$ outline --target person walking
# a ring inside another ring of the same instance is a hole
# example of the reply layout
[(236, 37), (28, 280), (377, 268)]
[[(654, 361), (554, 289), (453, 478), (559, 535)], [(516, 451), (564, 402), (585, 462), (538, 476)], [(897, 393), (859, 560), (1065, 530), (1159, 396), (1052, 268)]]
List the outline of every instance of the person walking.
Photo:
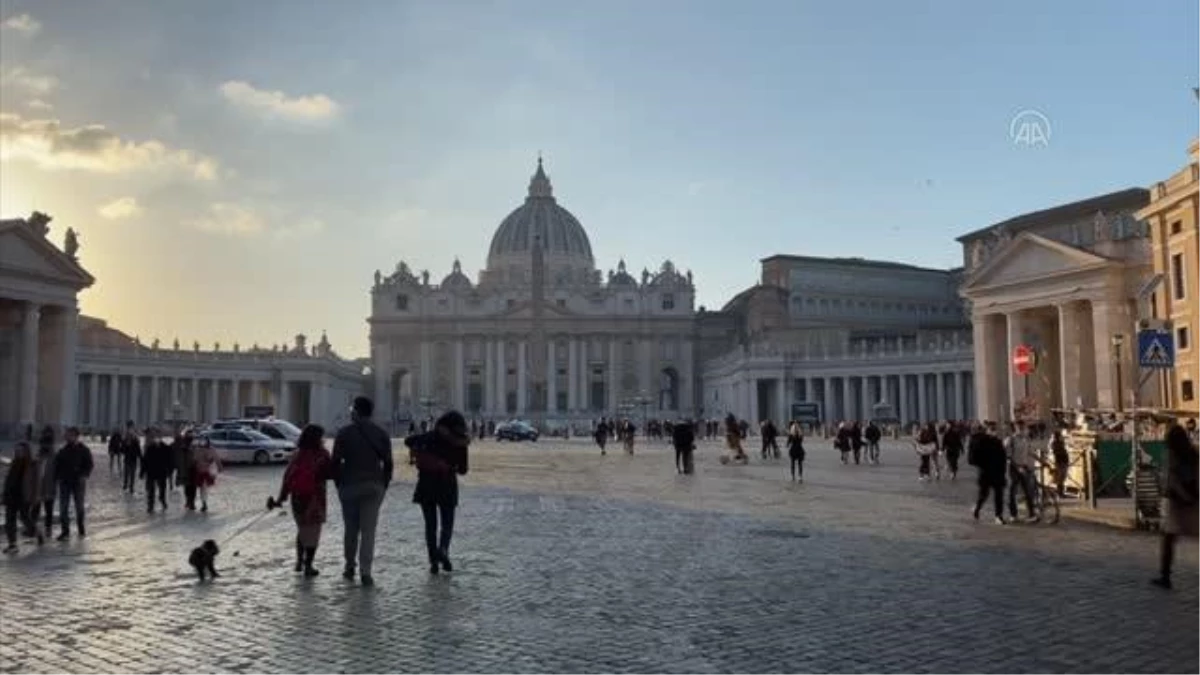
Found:
[(695, 435), (694, 426), (690, 420), (685, 420), (673, 425), (672, 431), (672, 442), (675, 452), (675, 462), (678, 474), (692, 475), (694, 469), (693, 458), (693, 453), (695, 446)]
[(851, 448), (851, 440), (850, 429), (844, 421), (839, 423), (833, 442), (835, 448), (839, 451), (842, 464), (848, 464), (848, 459)]
[(127, 491), (133, 495), (141, 461), (141, 446), (132, 422), (131, 420), (127, 425), (125, 431), (120, 437), (120, 450), (123, 460), (123, 491)]
[(166, 492), (167, 480), (174, 467), (174, 458), (172, 448), (162, 441), (158, 429), (152, 427), (147, 430), (146, 441), (142, 458), (140, 476), (144, 481), (146, 495), (147, 513), (153, 513), (156, 490), (163, 512), (167, 510)]
[(795, 482), (803, 482), (803, 463), (805, 459), (805, 450), (803, 444), (803, 430), (801, 425), (798, 421), (794, 421), (789, 425), (787, 443), (791, 469), (792, 480)]
[[(429, 432), (407, 438), (404, 443), (414, 452), (417, 459), (418, 478), (412, 500), (421, 507), (424, 523), (425, 538), (431, 574), (438, 575), (439, 568), (450, 573), (453, 569), (448, 553), (453, 533), (455, 514), (459, 496), (457, 477), (468, 472), (468, 449), (470, 440), (462, 414), (452, 410), (438, 418)], [(439, 517), (441, 529), (439, 534)]]
[(1025, 501), (1030, 521), (1037, 522), (1040, 518), (1035, 509), (1033, 484), (1035, 467), (1033, 449), (1024, 421), (1018, 421), (1006, 440), (1006, 447), (1009, 463), (1008, 505), (1010, 518), (1015, 521), (1018, 516), (1016, 497), (1018, 488), (1022, 491)]
[(726, 442), (728, 447), (733, 453), (732, 460), (736, 462), (747, 463), (748, 459), (742, 446), (743, 435), (736, 417), (731, 413), (726, 416), (725, 423)]
[(946, 457), (948, 469), (949, 469), (951, 480), (956, 479), (959, 465), (959, 460), (963, 450), (963, 439), (957, 426), (953, 424), (946, 424), (942, 438), (942, 447)]
[(1053, 433), (1050, 443), (1051, 452), (1054, 462), (1053, 476), (1057, 493), (1060, 498), (1065, 497), (1065, 485), (1070, 465), (1070, 458), (1062, 429), (1056, 429)]
[[(29, 528), (29, 519), (30, 505), (37, 499), (32, 489), (36, 489), (37, 481), (31, 447), (28, 441), (21, 441), (16, 444), (13, 459), (8, 468), (0, 497), (4, 507), (4, 527), (7, 543), (3, 553), (13, 554), (18, 552), (18, 526)], [(43, 541), (39, 532), (39, 545)]]
[(123, 476), (123, 468), (122, 459), (123, 455), (122, 440), (122, 435), (119, 428), (114, 428), (109, 436), (107, 440), (107, 447), (109, 459), (109, 466), (110, 474), (114, 472)]
[(778, 430), (773, 421), (768, 419), (761, 422), (760, 426), (761, 442), (762, 446), (761, 451), (762, 459), (773, 457), (777, 459), (780, 457), (780, 450), (777, 442)]
[(879, 426), (872, 420), (868, 425), (864, 432), (864, 436), (867, 446), (867, 462), (878, 465), (880, 462), (880, 441), (882, 436), (882, 432)]
[(1003, 497), (1007, 459), (1004, 444), (995, 434), (993, 423), (989, 423), (985, 426), (981, 426), (970, 436), (968, 451), (968, 462), (978, 468), (978, 496), (973, 512), (973, 518), (977, 521), (981, 510), (991, 491), (994, 500), (995, 523), (1002, 525), (1006, 524), (1003, 517)]
[(201, 501), (201, 512), (208, 512), (207, 498), (210, 488), (215, 485), (216, 478), (220, 471), (220, 464), (219, 457), (209, 438), (202, 436), (194, 442), (194, 458), (192, 474), (192, 482)]
[[(921, 427), (916, 438), (916, 447), (919, 458), (919, 480), (925, 481), (929, 479), (934, 456), (937, 452), (937, 433), (934, 424), (930, 422)], [(940, 465), (937, 474), (937, 479), (940, 480)]]
[(599, 447), (602, 455), (606, 455), (606, 445), (608, 437), (608, 427), (605, 419), (601, 418), (594, 430), (593, 435), (596, 443)]
[(79, 430), (75, 426), (67, 429), (65, 445), (55, 454), (54, 473), (58, 487), (61, 531), (58, 541), (66, 541), (70, 536), (70, 522), (68, 509), (74, 502), (74, 510), (79, 537), (86, 538), (85, 521), (85, 503), (87, 481), (95, 467), (90, 449), (79, 441)]
[(290, 499), (293, 517), (297, 527), (295, 572), (303, 572), (305, 577), (315, 577), (320, 573), (313, 565), (327, 513), (326, 481), (333, 477), (333, 459), (323, 444), (324, 428), (310, 423), (302, 431), (297, 443), (297, 449), (284, 472), (278, 498), (267, 505), (269, 509), (282, 504)]
[(1196, 537), (1198, 529), (1198, 508), (1200, 504), (1200, 482), (1197, 446), (1193, 443), (1184, 427), (1174, 424), (1165, 435), (1166, 455), (1166, 466), (1165, 517), (1160, 543), (1159, 575), (1150, 582), (1162, 588), (1170, 589), (1175, 546), (1179, 536)]
[(344, 523), (344, 578), (352, 581), (358, 568), (362, 585), (372, 587), (375, 535), (380, 507), (393, 476), (393, 465), (391, 441), (386, 432), (371, 420), (374, 405), (370, 398), (359, 396), (354, 399), (352, 406), (351, 423), (341, 428), (336, 435), (332, 454), (333, 474), (342, 508)]
[(186, 430), (177, 435), (172, 445), (172, 455), (175, 463), (174, 480), (175, 486), (183, 486), (186, 510), (195, 511), (195, 500), (197, 491), (195, 457), (194, 438), (190, 430)]
[(54, 446), (54, 429), (47, 424), (40, 435), (37, 453), (35, 460), (40, 483), (37, 490), (38, 502), (31, 505), (31, 516), (36, 521), (39, 517), (39, 506), (41, 513), (41, 518), (44, 525), (43, 529), (48, 537), (52, 531), (54, 519), (53, 514), (57, 491), (57, 487), (54, 469), (56, 453)]

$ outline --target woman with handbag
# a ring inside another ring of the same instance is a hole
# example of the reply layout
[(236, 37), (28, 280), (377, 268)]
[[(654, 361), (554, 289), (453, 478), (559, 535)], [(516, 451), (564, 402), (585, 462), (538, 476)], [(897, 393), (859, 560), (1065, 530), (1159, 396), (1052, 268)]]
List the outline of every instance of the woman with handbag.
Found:
[(193, 480), (197, 488), (201, 502), (201, 512), (208, 512), (207, 499), (209, 488), (213, 486), (220, 469), (220, 462), (216, 450), (212, 446), (209, 438), (201, 436), (196, 442), (194, 461)]
[[(405, 442), (412, 452), (418, 472), (418, 478), (412, 501), (420, 505), (424, 520), (426, 541), (431, 574), (439, 574), (439, 567), (450, 573), (453, 569), (448, 553), (453, 531), (455, 511), (458, 503), (458, 489), (457, 476), (468, 472), (468, 447), (471, 439), (462, 413), (451, 411), (442, 415), (435, 423), (431, 431), (408, 437)], [(440, 537), (438, 530), (439, 516), (441, 523)]]

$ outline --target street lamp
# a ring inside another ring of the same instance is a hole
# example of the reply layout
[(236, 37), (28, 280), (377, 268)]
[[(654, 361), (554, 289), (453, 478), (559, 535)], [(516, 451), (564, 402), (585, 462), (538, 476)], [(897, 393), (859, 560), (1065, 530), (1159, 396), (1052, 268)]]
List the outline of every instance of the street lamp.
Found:
[(1120, 333), (1116, 333), (1110, 338), (1116, 364), (1116, 406), (1117, 412), (1123, 412), (1123, 406), (1122, 351), (1125, 336)]

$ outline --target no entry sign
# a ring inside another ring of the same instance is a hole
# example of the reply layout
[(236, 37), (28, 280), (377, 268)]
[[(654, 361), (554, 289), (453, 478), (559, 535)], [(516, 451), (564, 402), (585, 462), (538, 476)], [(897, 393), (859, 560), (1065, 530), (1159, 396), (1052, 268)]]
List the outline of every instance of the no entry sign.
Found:
[(1032, 348), (1026, 345), (1018, 345), (1014, 350), (1012, 358), (1013, 367), (1018, 374), (1023, 375), (1030, 375), (1036, 368), (1036, 355)]

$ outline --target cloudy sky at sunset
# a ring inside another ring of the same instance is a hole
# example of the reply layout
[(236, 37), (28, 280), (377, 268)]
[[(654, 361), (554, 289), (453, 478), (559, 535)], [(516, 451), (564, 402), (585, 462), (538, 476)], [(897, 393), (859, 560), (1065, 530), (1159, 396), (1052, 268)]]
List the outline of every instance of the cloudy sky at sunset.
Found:
[[(759, 258), (776, 253), (878, 257), (949, 268), (961, 260), (952, 238), (1010, 215), (1162, 179), (1185, 163), (1187, 142), (1197, 134), (1197, 9), (1194, 0), (1153, 2), (765, 1), (443, 2), (163, 1), (0, 2), (0, 216), (24, 216), (35, 208), (53, 215), (56, 243), (67, 225), (80, 232), (82, 261), (99, 282), (82, 296), (83, 310), (140, 337), (268, 344), (324, 329), (342, 354), (365, 355), (368, 293), (374, 269), (392, 270), (400, 259), (441, 279), (457, 256), (472, 274), (482, 266), (493, 229), (521, 201), (540, 149), (559, 199), (587, 228), (599, 267), (657, 268), (666, 257), (694, 272), (702, 305), (718, 306), (757, 278)], [(1020, 147), (1009, 138), (1010, 120), (1025, 108), (1045, 114), (1053, 131), (1046, 148)]]

